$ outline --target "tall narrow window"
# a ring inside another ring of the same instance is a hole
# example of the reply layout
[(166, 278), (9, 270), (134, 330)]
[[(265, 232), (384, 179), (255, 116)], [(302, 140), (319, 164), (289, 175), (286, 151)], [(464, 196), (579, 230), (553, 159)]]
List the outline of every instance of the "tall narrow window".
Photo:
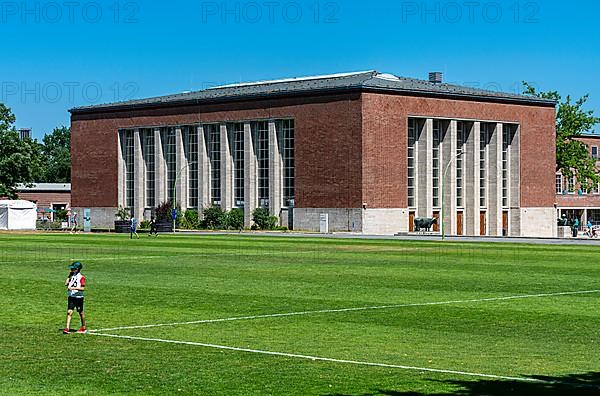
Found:
[(244, 178), (245, 174), (244, 163), (244, 123), (236, 123), (233, 127), (233, 148), (234, 170), (234, 194), (235, 206), (242, 209), (244, 206), (244, 192), (245, 182)]
[(134, 207), (134, 130), (124, 130), (124, 156), (125, 161), (126, 197), (126, 205), (129, 209)]
[(562, 174), (558, 173), (556, 175), (556, 194), (562, 194), (563, 190), (563, 179)]
[(221, 203), (221, 154), (220, 131), (220, 126), (216, 124), (205, 125), (205, 131), (208, 144), (208, 155), (210, 163), (210, 188), (211, 194), (210, 201), (212, 205), (219, 206)]
[(199, 208), (199, 182), (198, 175), (199, 177), (198, 168), (198, 126), (190, 126), (185, 128), (186, 156), (188, 163), (188, 178), (189, 182), (188, 189), (188, 206), (191, 208)]
[(597, 160), (599, 156), (598, 155), (598, 146), (592, 146), (591, 150), (592, 156), (593, 158)]
[(295, 141), (294, 120), (282, 120), (282, 127), (283, 149), (282, 161), (283, 159), (283, 198), (284, 200), (283, 205), (286, 207), (291, 207), (295, 206)]
[(463, 208), (463, 194), (464, 172), (464, 166), (463, 168), (464, 160), (464, 155), (460, 155), (464, 152), (464, 146), (466, 142), (465, 123), (458, 120), (457, 125), (457, 134), (456, 157), (456, 204), (458, 208)]
[(570, 193), (574, 193), (575, 191), (575, 178), (574, 176), (570, 176), (568, 179), (568, 192)]
[(487, 156), (488, 152), (489, 132), (490, 131), (489, 124), (481, 123), (480, 128), (480, 195), (480, 207), (485, 208), (487, 205), (487, 168), (486, 170), (488, 161)]
[(174, 127), (169, 127), (164, 130), (165, 148), (164, 153), (167, 171), (167, 196), (169, 201), (173, 203), (175, 196), (175, 185), (177, 172), (176, 167), (176, 133)]
[(503, 127), (502, 150), (502, 206), (506, 209), (509, 205), (509, 150), (512, 134), (513, 126), (504, 124)]
[(408, 151), (407, 155), (408, 167), (408, 205), (411, 209), (415, 207), (415, 144), (417, 139), (416, 126), (416, 121), (413, 119), (408, 119)]
[(442, 138), (442, 124), (440, 120), (433, 120), (433, 138), (432, 161), (432, 185), (433, 207), (438, 209), (440, 206), (440, 146)]
[(269, 196), (270, 192), (269, 187), (269, 137), (268, 122), (262, 120), (261, 122), (253, 123), (254, 135), (256, 138), (256, 146), (255, 146), (257, 162), (258, 184), (258, 192), (259, 206), (265, 208), (269, 208)]
[(155, 187), (156, 183), (155, 176), (155, 144), (154, 131), (151, 129), (146, 129), (143, 131), (144, 143), (144, 158), (146, 169), (146, 207), (151, 208), (156, 207), (155, 198)]

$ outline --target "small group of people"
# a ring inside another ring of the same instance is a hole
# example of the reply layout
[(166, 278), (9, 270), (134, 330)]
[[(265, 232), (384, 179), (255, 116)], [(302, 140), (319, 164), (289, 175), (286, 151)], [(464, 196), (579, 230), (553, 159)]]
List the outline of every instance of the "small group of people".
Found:
[[(137, 232), (137, 226), (138, 228), (137, 219), (133, 215), (130, 220), (130, 239), (133, 239), (134, 235), (139, 240), (139, 236)], [(150, 231), (148, 235), (150, 237), (153, 233), (156, 238), (158, 235), (158, 229), (155, 217), (152, 217), (150, 223)]]
[[(578, 235), (581, 222), (577, 216), (567, 218), (567, 217), (564, 213), (562, 217), (559, 221), (559, 225), (566, 226), (570, 226), (572, 234), (572, 237), (576, 238)], [(600, 233), (597, 226), (594, 226), (592, 220), (588, 218), (585, 229), (584, 234), (590, 238), (596, 238), (600, 237)]]

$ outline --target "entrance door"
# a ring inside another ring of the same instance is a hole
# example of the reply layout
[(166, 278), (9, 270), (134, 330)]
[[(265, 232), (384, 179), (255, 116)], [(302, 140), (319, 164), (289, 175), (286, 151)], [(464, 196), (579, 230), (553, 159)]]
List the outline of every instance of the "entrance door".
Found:
[(480, 212), (480, 236), (485, 236), (487, 227), (486, 226), (486, 212), (482, 212), (484, 211)]
[(457, 229), (456, 231), (457, 235), (462, 236), (463, 234), (463, 213), (464, 212), (460, 211), (458, 212), (457, 213)]
[(415, 212), (409, 212), (409, 232), (414, 232), (414, 228)]
[(503, 211), (502, 220), (503, 237), (504, 236), (509, 236), (509, 212), (507, 211)]
[(437, 221), (433, 226), (432, 228), (434, 232), (439, 232), (441, 228), (440, 221), (441, 221), (440, 216), (440, 212), (438, 211), (434, 211), (433, 213), (433, 217), (437, 219)]

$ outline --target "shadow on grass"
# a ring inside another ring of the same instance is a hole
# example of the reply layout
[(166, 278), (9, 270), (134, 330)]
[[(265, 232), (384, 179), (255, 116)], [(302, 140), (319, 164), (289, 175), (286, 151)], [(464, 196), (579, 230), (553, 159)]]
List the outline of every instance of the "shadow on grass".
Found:
[(587, 396), (600, 396), (600, 371), (583, 374), (576, 374), (558, 377), (540, 376), (527, 377), (541, 382), (508, 381), (496, 380), (460, 381), (456, 380), (433, 381), (448, 386), (457, 388), (446, 392), (425, 393), (389, 390), (377, 390), (369, 393), (349, 395), (339, 394), (322, 395), (326, 396), (440, 396), (477, 396), (481, 395), (496, 396)]

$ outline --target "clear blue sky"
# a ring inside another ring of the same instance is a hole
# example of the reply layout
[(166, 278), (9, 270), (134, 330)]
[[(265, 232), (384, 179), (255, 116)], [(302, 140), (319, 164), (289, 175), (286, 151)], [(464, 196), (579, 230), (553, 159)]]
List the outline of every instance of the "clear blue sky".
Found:
[(444, 71), (445, 81), (517, 93), (522, 79), (534, 83), (544, 90), (554, 90), (577, 97), (590, 92), (589, 108), (600, 114), (600, 32), (597, 21), (600, 10), (599, 1), (583, 0), (569, 4), (558, 1), (439, 1), (284, 1), (214, 1), (128, 2), (103, 1), (89, 2), (78, 2), (9, 2), (0, 3), (0, 32), (3, 38), (3, 60), (0, 64), (0, 100), (12, 108), (17, 117), (17, 127), (32, 127), (37, 139), (57, 126), (70, 124), (68, 109), (77, 106), (202, 89), (216, 84), (371, 69), (403, 76), (426, 78), (429, 71)]

